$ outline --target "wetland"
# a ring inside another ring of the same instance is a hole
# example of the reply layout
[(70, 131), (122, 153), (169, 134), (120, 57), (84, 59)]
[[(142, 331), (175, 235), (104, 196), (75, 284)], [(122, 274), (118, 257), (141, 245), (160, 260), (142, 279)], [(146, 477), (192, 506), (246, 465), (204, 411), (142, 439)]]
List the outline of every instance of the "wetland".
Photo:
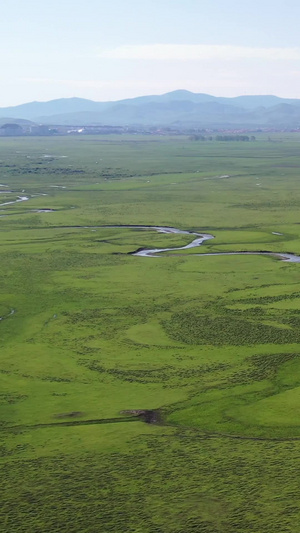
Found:
[(80, 138), (2, 138), (0, 144), (1, 199), (0, 234), (1, 265), (0, 278), (0, 441), (2, 478), (1, 522), (4, 531), (137, 532), (273, 533), (298, 530), (300, 487), (297, 465), (300, 457), (300, 304), (299, 271), (300, 242), (299, 205), (300, 134), (273, 134), (280, 143), (271, 143), (260, 133), (254, 143), (190, 142), (186, 137), (103, 136)]

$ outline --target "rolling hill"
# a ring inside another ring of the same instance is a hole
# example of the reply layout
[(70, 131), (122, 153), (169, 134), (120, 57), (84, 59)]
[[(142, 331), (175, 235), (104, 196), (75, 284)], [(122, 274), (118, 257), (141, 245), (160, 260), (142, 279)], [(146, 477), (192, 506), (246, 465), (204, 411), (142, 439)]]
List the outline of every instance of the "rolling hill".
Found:
[(231, 98), (219, 97), (201, 93), (197, 94), (184, 90), (178, 90), (161, 95), (144, 96), (117, 101), (101, 102), (78, 98), (66, 98), (42, 102), (32, 102), (12, 107), (0, 108), (0, 118), (9, 117), (16, 119), (30, 120), (39, 123), (53, 125), (98, 125), (196, 127), (214, 128), (229, 127), (263, 127), (296, 128), (300, 127), (300, 100), (294, 99), (286, 99), (271, 95), (241, 96)]

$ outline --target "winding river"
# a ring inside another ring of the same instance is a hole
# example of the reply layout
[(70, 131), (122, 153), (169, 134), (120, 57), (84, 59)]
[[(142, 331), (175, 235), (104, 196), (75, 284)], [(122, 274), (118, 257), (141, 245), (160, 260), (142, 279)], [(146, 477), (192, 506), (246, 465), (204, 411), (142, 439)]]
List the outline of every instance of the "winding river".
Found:
[[(101, 227), (114, 228), (124, 228), (146, 230), (155, 230), (160, 233), (177, 234), (187, 234), (196, 237), (188, 244), (184, 246), (175, 248), (169, 248), (139, 249), (131, 253), (131, 255), (142, 257), (162, 257), (158, 255), (164, 252), (172, 252), (173, 256), (176, 251), (189, 249), (201, 246), (205, 241), (213, 239), (214, 235), (203, 233), (197, 233), (185, 230), (181, 230), (174, 227), (156, 226), (128, 225), (116, 226), (103, 226)], [(195, 254), (189, 254), (195, 256), (216, 256), (245, 255), (262, 255), (275, 257), (287, 262), (300, 263), (300, 256), (289, 253), (283, 253), (268, 251), (238, 251), (236, 252), (219, 252)]]
[[(87, 229), (108, 228), (122, 228), (144, 230), (155, 230), (160, 233), (169, 234), (187, 234), (195, 237), (190, 243), (182, 247), (170, 248), (139, 249), (129, 254), (141, 257), (162, 257), (160, 254), (164, 252), (172, 252), (172, 255), (181, 255), (176, 253), (177, 251), (189, 249), (201, 246), (205, 242), (214, 238), (214, 235), (203, 233), (198, 233), (186, 230), (181, 230), (177, 228), (166, 226), (127, 225), (107, 225), (103, 226), (76, 226), (74, 227)], [(234, 252), (218, 252), (195, 254), (189, 254), (195, 256), (213, 256), (248, 255), (262, 255), (275, 257), (287, 262), (300, 263), (300, 256), (290, 253), (286, 253), (267, 251), (236, 251)], [(0, 207), (30, 200), (30, 197), (26, 196), (17, 196), (16, 200), (0, 203)], [(39, 213), (45, 212), (52, 212), (52, 209), (36, 209), (32, 211)], [(38, 193), (40, 194), (31, 195), (31, 198), (39, 196), (48, 196), (44, 193)], [(277, 232), (271, 232), (275, 235), (283, 235)], [(7, 187), (7, 185), (0, 184), (0, 186)], [(6, 191), (10, 193), (12, 191)]]

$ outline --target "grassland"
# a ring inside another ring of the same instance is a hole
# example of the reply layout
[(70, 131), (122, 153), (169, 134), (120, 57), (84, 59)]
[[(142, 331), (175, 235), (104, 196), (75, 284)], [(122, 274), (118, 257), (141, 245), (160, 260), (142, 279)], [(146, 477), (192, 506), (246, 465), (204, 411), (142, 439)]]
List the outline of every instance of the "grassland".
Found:
[[(0, 140), (0, 205), (26, 195), (30, 200), (0, 206), (0, 317), (0, 401), (2, 493), (1, 532), (50, 532), (233, 533), (298, 532), (300, 487), (298, 472), (300, 449), (300, 312), (299, 265), (264, 256), (194, 256), (203, 252), (267, 250), (300, 254), (299, 206), (300, 138), (296, 133), (271, 143), (262, 136), (254, 143), (193, 143), (184, 138), (140, 137), (17, 138)], [(163, 235), (154, 231), (102, 226), (119, 225), (166, 225), (215, 235), (199, 249), (181, 251), (181, 256), (137, 257), (128, 254), (141, 247), (181, 247), (192, 240), (188, 235)], [(133, 409), (161, 409), (163, 423), (153, 426), (119, 412)]]

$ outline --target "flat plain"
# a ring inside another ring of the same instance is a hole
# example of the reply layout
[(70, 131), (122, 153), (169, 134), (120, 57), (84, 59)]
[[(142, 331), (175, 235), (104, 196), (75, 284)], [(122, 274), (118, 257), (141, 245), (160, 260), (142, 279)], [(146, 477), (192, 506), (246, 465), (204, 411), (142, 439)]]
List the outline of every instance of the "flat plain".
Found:
[[(300, 454), (300, 265), (264, 255), (203, 255), (207, 253), (267, 251), (300, 254), (300, 136), (296, 134), (272, 134), (272, 143), (261, 133), (255, 142), (193, 142), (184, 137), (132, 136), (37, 138), (4, 138), (0, 140), (0, 336), (1, 523), (1, 532), (46, 532), (233, 533), (278, 533), (299, 531), (300, 482), (298, 473)], [(193, 237), (187, 234), (161, 234), (154, 230), (122, 226), (167, 226), (215, 236), (198, 248), (165, 253), (156, 258), (130, 255), (140, 248), (177, 248), (188, 244)], [(150, 424), (123, 411), (137, 410), (159, 411), (160, 423)]]

